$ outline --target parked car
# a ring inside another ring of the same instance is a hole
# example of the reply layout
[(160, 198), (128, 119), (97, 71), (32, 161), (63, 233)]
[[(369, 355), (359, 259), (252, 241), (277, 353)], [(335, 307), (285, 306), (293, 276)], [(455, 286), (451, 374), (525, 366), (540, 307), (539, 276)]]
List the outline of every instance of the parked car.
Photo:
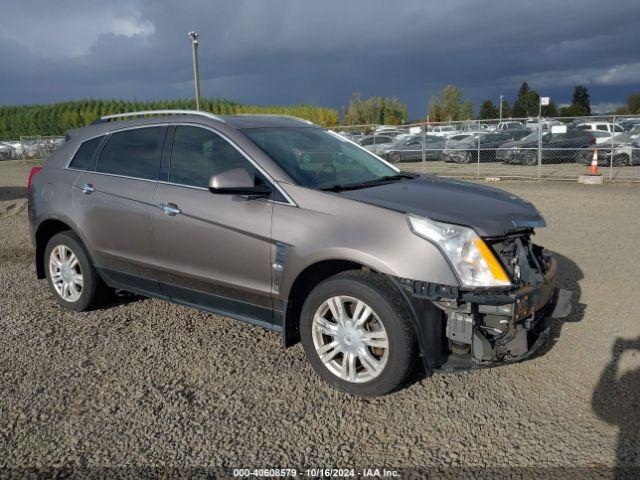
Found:
[(449, 125), (438, 125), (440, 126), (428, 127), (427, 134), (434, 136), (447, 137), (454, 134), (459, 133), (455, 126)]
[(9, 144), (5, 142), (0, 142), (0, 160), (11, 160), (18, 159), (19, 156), (15, 148)]
[(513, 130), (522, 130), (526, 128), (523, 122), (519, 121), (503, 121), (499, 123), (498, 124), (495, 129), (496, 131)]
[(611, 133), (615, 135), (616, 134), (624, 132), (624, 130), (622, 126), (608, 122), (582, 122), (577, 125), (577, 128), (590, 131), (603, 131)]
[(539, 122), (538, 119), (533, 119), (526, 122), (526, 127), (532, 130), (536, 130), (540, 128), (544, 131), (550, 131), (553, 126), (560, 125), (564, 125), (559, 120), (551, 119), (541, 119)]
[(476, 135), (471, 136), (458, 141), (448, 142), (443, 152), (445, 161), (458, 163), (491, 162), (497, 161), (496, 156), (496, 149), (505, 143), (511, 140), (517, 140), (531, 134), (531, 130), (525, 129), (505, 129), (505, 130)]
[(540, 140), (540, 133), (536, 131), (519, 140), (512, 141), (502, 144), (496, 155), (497, 159), (506, 163), (528, 165), (532, 166), (538, 164), (538, 149), (540, 144), (540, 158), (542, 163), (563, 163), (568, 162), (575, 163), (579, 152), (595, 143), (595, 138), (591, 132), (577, 129), (568, 129), (562, 133), (542, 132)]
[[(423, 150), (422, 145), (423, 137), (421, 133), (398, 138), (394, 143), (386, 144), (378, 150), (378, 155), (394, 163), (412, 161), (421, 161)], [(425, 160), (439, 160), (445, 143), (445, 138), (431, 135), (424, 135), (424, 148)]]
[(625, 131), (629, 131), (639, 127), (640, 125), (640, 117), (634, 117), (630, 118), (627, 118), (620, 121), (619, 120), (619, 124)]
[(578, 162), (586, 165), (590, 164), (593, 158), (594, 152), (596, 152), (598, 164), (602, 166), (610, 166), (612, 159), (611, 154), (613, 150), (613, 166), (619, 167), (640, 165), (640, 128), (639, 128), (617, 135), (611, 138), (609, 142), (602, 144), (596, 144), (585, 150), (578, 153)]
[(389, 144), (393, 143), (395, 140), (395, 136), (387, 135), (372, 135), (362, 138), (358, 143), (363, 147), (373, 153), (377, 153), (380, 149)]
[[(225, 315), (280, 332), (286, 347), (301, 339), (307, 358), (317, 373), (333, 386), (358, 395), (381, 395), (400, 387), (408, 379), (415, 362), (420, 358), (427, 372), (497, 365), (526, 359), (547, 342), (551, 316), (566, 314), (570, 297), (555, 288), (558, 263), (531, 239), (535, 228), (546, 226), (543, 217), (530, 203), (498, 189), (448, 179), (404, 173), (347, 139), (298, 118), (268, 115), (218, 116), (203, 112), (163, 111), (109, 115), (91, 126), (69, 132), (69, 140), (29, 174), (28, 213), (38, 278), (46, 278), (53, 298), (63, 307), (77, 312), (99, 307), (115, 288)], [(304, 161), (293, 146), (309, 145), (312, 161)], [(255, 348), (274, 348), (257, 342)]]

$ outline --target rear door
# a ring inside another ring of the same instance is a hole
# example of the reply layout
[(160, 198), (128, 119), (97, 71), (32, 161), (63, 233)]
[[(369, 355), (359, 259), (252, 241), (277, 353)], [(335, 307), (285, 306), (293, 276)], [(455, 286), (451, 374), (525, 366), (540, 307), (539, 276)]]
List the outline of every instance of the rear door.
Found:
[(92, 254), (96, 266), (111, 285), (142, 293), (159, 293), (152, 241), (151, 226), (152, 215), (156, 209), (152, 201), (159, 174), (161, 153), (166, 132), (166, 126), (147, 126), (127, 129), (109, 134), (103, 139), (101, 149), (85, 167), (90, 171), (84, 171), (75, 182), (73, 195), (74, 205), (77, 209), (81, 233)]
[(165, 206), (169, 211), (154, 210), (153, 227), (157, 265), (162, 271), (162, 289), (165, 295), (182, 302), (202, 306), (239, 318), (268, 326), (272, 323), (271, 296), (270, 233), (273, 202), (269, 199), (248, 199), (231, 195), (213, 194), (208, 189), (210, 177), (230, 169), (243, 168), (259, 182), (268, 181), (234, 145), (217, 133), (207, 128), (193, 125), (177, 125), (173, 134), (170, 164), (166, 176), (159, 184), (154, 196), (154, 204)]

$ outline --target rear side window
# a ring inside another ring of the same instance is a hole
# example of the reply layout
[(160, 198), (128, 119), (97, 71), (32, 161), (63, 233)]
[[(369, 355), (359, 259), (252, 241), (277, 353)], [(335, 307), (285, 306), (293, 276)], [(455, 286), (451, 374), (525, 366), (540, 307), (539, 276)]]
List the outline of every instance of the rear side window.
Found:
[(83, 142), (73, 158), (69, 166), (75, 169), (95, 171), (95, 159), (94, 155), (99, 145), (104, 137), (100, 136)]
[(243, 168), (254, 178), (258, 177), (262, 181), (261, 175), (257, 175), (257, 170), (238, 150), (217, 134), (209, 130), (197, 127), (185, 126), (177, 126), (175, 133), (173, 143), (169, 176), (169, 181), (176, 184), (206, 188), (208, 187), (210, 178), (214, 175), (232, 169)]
[(100, 153), (97, 164), (97, 172), (106, 173), (152, 180), (157, 180), (159, 172), (161, 153), (164, 139), (165, 127), (145, 127), (114, 133)]

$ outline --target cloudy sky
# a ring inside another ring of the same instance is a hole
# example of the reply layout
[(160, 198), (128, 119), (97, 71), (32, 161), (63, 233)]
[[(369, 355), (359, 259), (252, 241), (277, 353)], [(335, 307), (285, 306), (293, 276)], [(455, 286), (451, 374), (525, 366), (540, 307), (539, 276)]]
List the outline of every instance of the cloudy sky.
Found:
[(640, 2), (636, 0), (545, 0), (527, 1), (455, 0), (437, 1), (415, 0), (174, 0), (56, 0), (4, 0), (0, 22), (0, 104), (42, 103), (83, 98), (161, 99), (190, 97), (193, 91), (190, 44), (186, 32), (196, 29), (200, 34), (201, 94), (260, 104), (308, 103), (341, 108), (355, 90), (367, 95), (395, 95), (408, 104), (411, 118), (425, 114), (429, 97), (448, 83), (457, 84), (476, 105), (486, 97), (496, 101), (501, 93), (511, 102), (521, 81), (526, 80), (543, 95), (551, 96), (557, 104), (569, 103), (573, 84), (588, 84), (596, 111), (624, 102), (628, 93), (640, 90)]

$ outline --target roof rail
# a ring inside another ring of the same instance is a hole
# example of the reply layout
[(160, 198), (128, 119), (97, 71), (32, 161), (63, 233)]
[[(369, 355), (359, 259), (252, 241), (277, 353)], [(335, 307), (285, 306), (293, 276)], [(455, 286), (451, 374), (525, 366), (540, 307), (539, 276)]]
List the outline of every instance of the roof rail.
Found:
[(270, 113), (241, 113), (237, 114), (233, 114), (230, 116), (264, 116), (279, 117), (295, 119), (314, 126), (314, 123), (306, 119), (299, 117), (291, 115), (284, 114)]
[(129, 117), (134, 117), (158, 115), (197, 115), (213, 119), (222, 122), (226, 122), (223, 118), (217, 115), (208, 112), (192, 110), (151, 110), (147, 111), (143, 111), (133, 112), (114, 114), (103, 116), (99, 119), (95, 120), (92, 124), (96, 124), (108, 122), (110, 120)]

